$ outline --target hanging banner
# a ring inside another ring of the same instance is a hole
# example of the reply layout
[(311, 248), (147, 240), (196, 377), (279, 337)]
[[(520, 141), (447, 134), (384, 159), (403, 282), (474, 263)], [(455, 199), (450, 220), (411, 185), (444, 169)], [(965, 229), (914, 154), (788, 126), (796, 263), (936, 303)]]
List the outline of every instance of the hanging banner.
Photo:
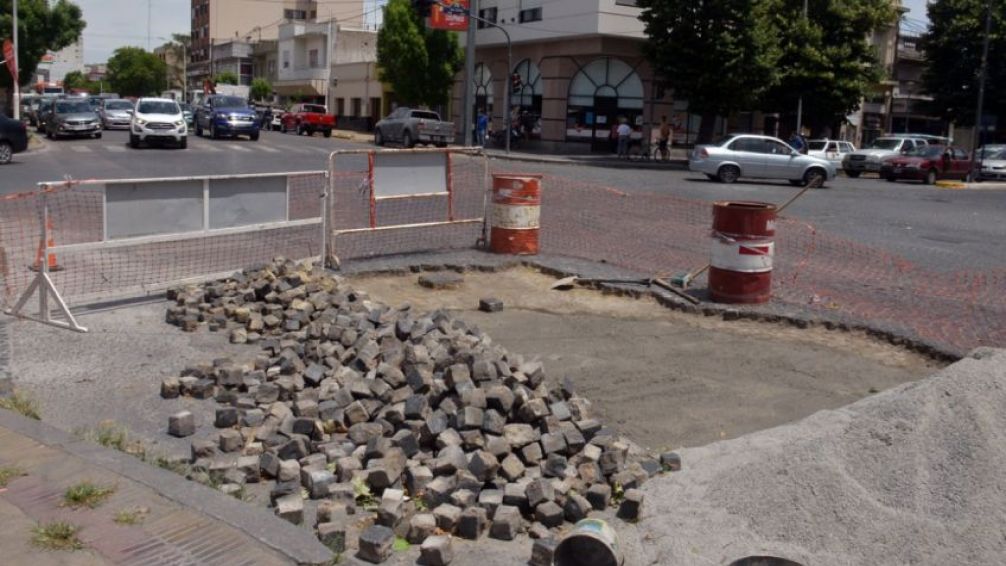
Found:
[(3, 56), (6, 61), (6, 65), (14, 81), (14, 84), (19, 84), (18, 77), (18, 70), (15, 51), (14, 53), (13, 43), (9, 39), (4, 41), (3, 46)]
[(438, 4), (433, 4), (431, 7), (429, 21), (429, 28), (451, 31), (467, 31), (468, 27), (468, 18), (469, 0), (443, 0)]

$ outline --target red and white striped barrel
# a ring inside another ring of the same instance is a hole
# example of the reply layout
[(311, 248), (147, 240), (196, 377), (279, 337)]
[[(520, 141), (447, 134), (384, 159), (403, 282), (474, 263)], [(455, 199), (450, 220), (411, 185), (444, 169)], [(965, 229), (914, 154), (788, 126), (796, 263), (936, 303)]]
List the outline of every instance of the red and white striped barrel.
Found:
[(541, 175), (517, 175), (493, 174), (493, 198), (490, 222), (490, 249), (496, 253), (519, 255), (533, 255), (539, 252), (541, 190)]
[(771, 298), (771, 280), (773, 265), (776, 206), (768, 203), (740, 201), (720, 201), (713, 204), (712, 246), (708, 284), (711, 300), (723, 303), (765, 303)]

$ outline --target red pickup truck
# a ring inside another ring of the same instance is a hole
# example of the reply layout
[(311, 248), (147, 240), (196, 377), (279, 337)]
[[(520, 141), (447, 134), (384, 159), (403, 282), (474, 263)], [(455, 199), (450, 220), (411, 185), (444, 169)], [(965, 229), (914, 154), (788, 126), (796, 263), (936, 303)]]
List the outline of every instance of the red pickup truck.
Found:
[(331, 136), (332, 131), (336, 125), (336, 117), (328, 112), (326, 106), (314, 104), (297, 104), (292, 107), (290, 111), (283, 113), (280, 119), (282, 132), (294, 131), (299, 135), (305, 134), (310, 135), (320, 131), (326, 138)]

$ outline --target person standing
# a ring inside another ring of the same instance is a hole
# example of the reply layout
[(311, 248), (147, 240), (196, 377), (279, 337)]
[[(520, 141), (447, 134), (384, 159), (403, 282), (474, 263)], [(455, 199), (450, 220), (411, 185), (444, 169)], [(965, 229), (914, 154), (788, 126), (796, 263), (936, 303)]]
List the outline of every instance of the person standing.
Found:
[(671, 124), (669, 123), (666, 114), (661, 119), (659, 131), (659, 149), (661, 157), (665, 161), (669, 159), (669, 145), (672, 132)]
[(794, 131), (791, 135), (788, 141), (789, 145), (795, 150), (800, 153), (805, 153), (805, 143), (802, 136), (798, 132)]
[(477, 118), (477, 145), (484, 147), (486, 143), (486, 136), (489, 123), (489, 119), (484, 109), (480, 109)]
[(628, 151), (632, 130), (632, 129), (627, 120), (623, 119), (616, 130), (618, 141), (617, 149), (619, 158), (628, 158)]

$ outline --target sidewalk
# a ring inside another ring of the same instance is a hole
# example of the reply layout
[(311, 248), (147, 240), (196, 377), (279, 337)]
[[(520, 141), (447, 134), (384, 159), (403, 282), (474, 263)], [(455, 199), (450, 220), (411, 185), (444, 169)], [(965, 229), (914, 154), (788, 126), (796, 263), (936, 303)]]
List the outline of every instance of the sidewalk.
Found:
[[(0, 493), (0, 548), (4, 548), (3, 564), (105, 565), (110, 564), (151, 565), (166, 564), (252, 564), (261, 565), (304, 564), (328, 564), (333, 557), (308, 529), (299, 528), (257, 508), (168, 471), (148, 465), (131, 456), (74, 438), (65, 432), (5, 410), (0, 410), (0, 467), (16, 467), (26, 475), (10, 479)], [(78, 537), (85, 549), (73, 551), (44, 550), (31, 545), (33, 527), (55, 521), (64, 521), (79, 527)], [(63, 505), (63, 493), (71, 486), (84, 481), (114, 489), (113, 493), (95, 509), (72, 509)], [(119, 513), (140, 511), (139, 521), (130, 525), (115, 521)]]

